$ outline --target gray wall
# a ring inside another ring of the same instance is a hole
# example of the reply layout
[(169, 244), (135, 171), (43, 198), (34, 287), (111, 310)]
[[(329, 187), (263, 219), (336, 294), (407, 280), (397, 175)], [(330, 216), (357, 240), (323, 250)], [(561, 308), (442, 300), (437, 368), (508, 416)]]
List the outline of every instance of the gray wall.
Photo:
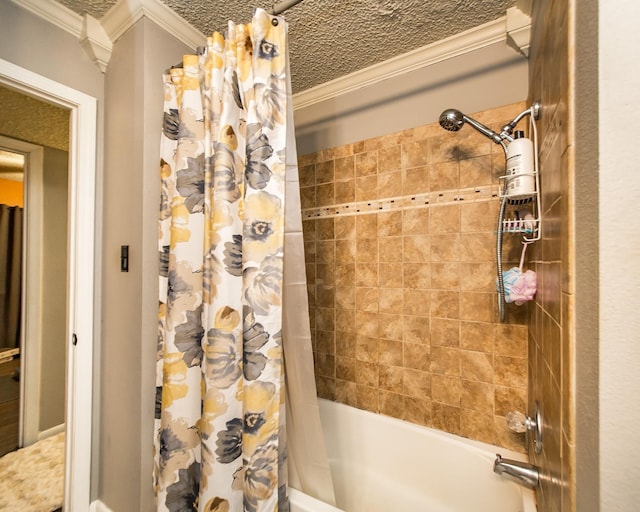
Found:
[(42, 229), (43, 279), (42, 286), (43, 302), (41, 306), (42, 326), (40, 411), (40, 431), (45, 431), (65, 422), (66, 365), (67, 261), (68, 152), (50, 148), (44, 148), (43, 167), (43, 210)]
[(302, 155), (435, 122), (445, 108), (456, 108), (468, 114), (521, 101), (527, 97), (528, 87), (528, 60), (502, 42), (493, 44), (430, 66), (407, 73), (307, 107), (296, 109), (294, 113), (298, 154)]
[[(157, 220), (159, 205), (159, 145), (162, 122), (163, 93), (162, 78), (164, 70), (179, 61), (188, 48), (151, 22), (143, 18), (115, 43), (110, 63), (106, 73), (105, 165), (103, 227), (104, 231), (103, 245), (102, 328), (101, 373), (104, 377), (100, 399), (100, 422), (101, 442), (99, 464), (100, 479), (98, 497), (115, 512), (131, 510), (142, 511), (152, 510), (154, 503), (152, 480), (153, 455), (152, 446), (154, 403), (158, 289)], [(129, 245), (130, 265), (128, 274), (120, 272), (119, 254), (121, 245)]]

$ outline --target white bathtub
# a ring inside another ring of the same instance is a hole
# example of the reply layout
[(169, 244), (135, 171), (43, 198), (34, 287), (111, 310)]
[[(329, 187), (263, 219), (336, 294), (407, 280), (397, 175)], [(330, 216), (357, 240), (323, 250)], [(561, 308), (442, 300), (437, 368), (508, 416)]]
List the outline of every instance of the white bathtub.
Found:
[(320, 412), (326, 439), (338, 508), (323, 503), (294, 489), (290, 490), (291, 512), (536, 512), (534, 492), (493, 473), (492, 467), (497, 452), (508, 458), (527, 460), (523, 455), (490, 445), (470, 440), (428, 428), (321, 399)]

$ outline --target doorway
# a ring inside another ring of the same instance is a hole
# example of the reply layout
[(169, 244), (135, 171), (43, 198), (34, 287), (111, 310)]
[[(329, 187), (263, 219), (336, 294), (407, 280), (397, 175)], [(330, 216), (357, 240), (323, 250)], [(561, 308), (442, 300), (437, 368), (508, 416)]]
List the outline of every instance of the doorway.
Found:
[(68, 214), (66, 318), (64, 340), (66, 367), (66, 399), (65, 428), (67, 441), (65, 451), (65, 493), (64, 510), (88, 510), (90, 504), (92, 436), (94, 313), (96, 309), (95, 286), (95, 193), (96, 171), (96, 99), (76, 90), (8, 62), (0, 58), (0, 85), (68, 110), (70, 122), (69, 136), (68, 195)]

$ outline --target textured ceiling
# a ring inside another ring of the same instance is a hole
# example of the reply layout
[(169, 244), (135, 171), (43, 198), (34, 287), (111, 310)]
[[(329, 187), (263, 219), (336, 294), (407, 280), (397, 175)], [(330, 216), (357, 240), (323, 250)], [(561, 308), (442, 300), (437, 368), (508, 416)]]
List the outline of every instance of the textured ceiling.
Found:
[[(305, 90), (496, 19), (506, 14), (506, 10), (516, 4), (516, 0), (305, 0), (283, 13), (289, 25), (289, 31), (292, 83), (293, 93)], [(203, 34), (224, 30), (229, 19), (243, 24), (249, 21), (255, 8), (260, 7), (269, 10), (276, 2), (261, 0), (250, 2), (243, 0), (161, 0)], [(89, 14), (99, 20), (117, 0), (58, 0), (64, 5), (81, 15)]]

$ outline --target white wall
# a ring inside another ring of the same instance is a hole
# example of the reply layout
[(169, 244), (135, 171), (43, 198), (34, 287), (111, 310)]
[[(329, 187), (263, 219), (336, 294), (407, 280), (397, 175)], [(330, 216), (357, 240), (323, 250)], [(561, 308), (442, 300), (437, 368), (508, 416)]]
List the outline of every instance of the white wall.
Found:
[(640, 444), (637, 431), (640, 420), (639, 398), (640, 394), (640, 321), (638, 293), (640, 289), (640, 226), (637, 213), (637, 203), (640, 196), (640, 173), (637, 161), (638, 137), (640, 130), (640, 67), (638, 63), (640, 4), (635, 0), (619, 0), (615, 2), (600, 0), (598, 16), (599, 70), (599, 108), (600, 266), (600, 471), (601, 511), (637, 511), (640, 501)]
[(448, 108), (456, 108), (467, 114), (525, 100), (528, 92), (528, 62), (526, 58), (507, 46), (506, 42), (499, 42), (470, 52), (357, 90), (307, 107), (296, 109), (294, 113), (298, 154), (302, 155), (435, 122), (442, 111)]

